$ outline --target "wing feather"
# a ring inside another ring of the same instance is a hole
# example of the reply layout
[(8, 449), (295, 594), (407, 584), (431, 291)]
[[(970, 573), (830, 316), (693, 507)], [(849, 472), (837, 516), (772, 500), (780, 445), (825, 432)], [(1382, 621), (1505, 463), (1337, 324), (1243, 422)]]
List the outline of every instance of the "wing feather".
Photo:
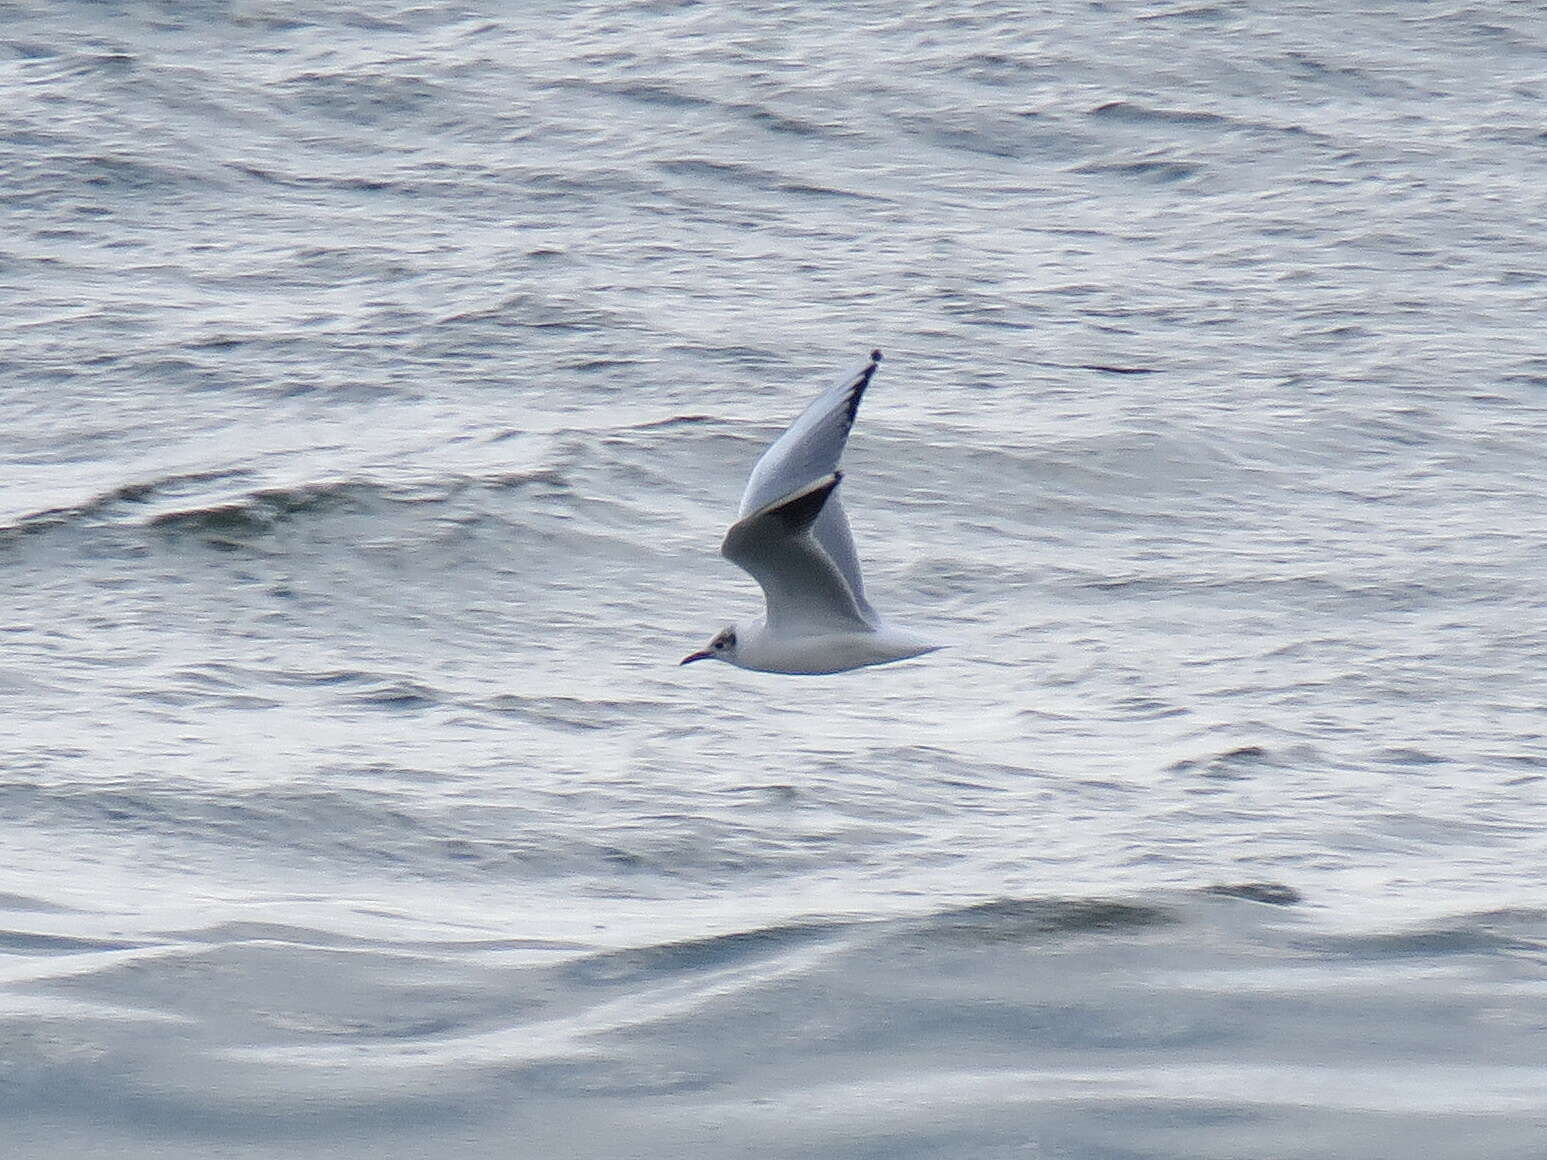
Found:
[(865, 368), (820, 394), (765, 451), (752, 470), (737, 515), (740, 519), (789, 495), (808, 484), (836, 471), (861, 401), (880, 361), (880, 352), (875, 350)]
[(834, 471), (739, 520), (728, 532), (721, 547), (722, 555), (749, 573), (764, 591), (769, 629), (790, 636), (840, 631), (867, 630), (872, 627), (847, 579), (813, 534), (813, 527), (839, 484), (842, 475)]
[[(867, 366), (820, 394), (766, 450), (752, 470), (738, 513), (739, 520), (774, 504), (812, 483), (836, 472), (862, 398), (882, 358), (879, 350), (872, 352)], [(814, 526), (815, 539), (846, 582), (863, 621), (873, 626), (878, 618), (866, 599), (861, 569), (846, 514), (836, 494), (820, 510)]]

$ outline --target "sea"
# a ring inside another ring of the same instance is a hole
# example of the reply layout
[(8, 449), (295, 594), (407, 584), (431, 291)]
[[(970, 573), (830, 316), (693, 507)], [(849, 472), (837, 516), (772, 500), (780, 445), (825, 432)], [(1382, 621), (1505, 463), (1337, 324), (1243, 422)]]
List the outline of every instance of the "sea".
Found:
[[(4, 1159), (673, 1160), (1542, 1160), (1547, 1151), (1547, 25), (1539, 0), (701, 0), (2, 0), (0, 24), (0, 1154)], [(816, 392), (863, 366), (885, 352), (845, 455), (843, 492), (875, 606), (949, 648), (908, 662), (821, 678), (677, 663), (726, 625), (762, 612), (758, 588), (717, 552), (752, 463)]]

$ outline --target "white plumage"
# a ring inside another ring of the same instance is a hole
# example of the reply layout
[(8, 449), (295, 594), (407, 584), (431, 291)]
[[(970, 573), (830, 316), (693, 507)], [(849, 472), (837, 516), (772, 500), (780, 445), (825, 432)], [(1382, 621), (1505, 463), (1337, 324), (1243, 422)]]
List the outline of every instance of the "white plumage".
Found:
[(746, 669), (793, 674), (823, 674), (910, 658), (941, 647), (883, 621), (866, 599), (860, 567), (846, 516), (837, 493), (842, 477), (838, 467), (861, 400), (879, 364), (879, 350), (861, 371), (819, 395), (762, 455), (750, 474), (737, 517), (722, 545), (722, 554), (750, 574), (764, 590), (766, 616), (722, 631), (707, 647), (683, 659), (683, 664), (702, 659), (719, 659)]

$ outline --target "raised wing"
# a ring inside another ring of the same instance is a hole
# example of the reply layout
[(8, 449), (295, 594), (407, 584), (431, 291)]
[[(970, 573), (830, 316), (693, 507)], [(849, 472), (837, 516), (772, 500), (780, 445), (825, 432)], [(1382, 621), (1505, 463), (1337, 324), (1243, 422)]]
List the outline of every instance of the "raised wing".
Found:
[(845, 631), (868, 631), (872, 626), (844, 576), (813, 534), (813, 528), (842, 477), (834, 471), (738, 521), (728, 532), (720, 550), (725, 557), (751, 574), (765, 593), (768, 628), (785, 636), (814, 635)]
[(860, 402), (881, 359), (880, 351), (873, 351), (869, 362), (863, 369), (820, 394), (763, 453), (751, 472), (737, 515), (741, 519), (836, 471)]
[[(741, 520), (836, 471), (862, 398), (881, 359), (881, 351), (875, 350), (865, 368), (819, 395), (761, 456), (750, 475), (737, 515)], [(859, 563), (846, 515), (836, 494), (820, 510), (812, 533), (846, 582), (863, 619), (873, 626), (877, 616), (866, 600)]]

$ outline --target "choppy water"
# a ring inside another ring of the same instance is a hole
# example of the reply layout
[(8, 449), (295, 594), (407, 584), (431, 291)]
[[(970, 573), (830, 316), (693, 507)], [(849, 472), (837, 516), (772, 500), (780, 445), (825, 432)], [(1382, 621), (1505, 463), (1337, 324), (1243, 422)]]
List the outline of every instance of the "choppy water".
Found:
[[(1541, 324), (1547, 223), (1547, 26), (1536, 3), (1079, 4), (294, 4), (0, 4), (0, 640), (0, 1126), (9, 1156), (1075, 1157), (1534, 1157), (1547, 1148), (1544, 656), (1547, 652), (1547, 344)], [(921, 661), (832, 678), (783, 679), (674, 662), (757, 597), (714, 550), (752, 460), (786, 419), (875, 345), (887, 352), (848, 456), (847, 500), (877, 606), (957, 645)]]

